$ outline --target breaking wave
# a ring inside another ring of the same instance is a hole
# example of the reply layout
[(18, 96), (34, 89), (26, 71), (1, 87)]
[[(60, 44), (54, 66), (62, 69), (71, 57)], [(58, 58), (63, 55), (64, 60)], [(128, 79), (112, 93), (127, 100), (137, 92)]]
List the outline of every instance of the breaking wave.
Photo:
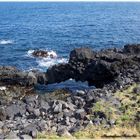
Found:
[(69, 61), (65, 58), (44, 58), (37, 61), (37, 62), (40, 67), (43, 67), (48, 68), (54, 65), (61, 63), (66, 63)]
[(0, 45), (4, 45), (13, 44), (15, 42), (12, 40), (0, 40)]
[[(57, 53), (55, 51), (51, 50), (47, 51), (49, 50), (45, 50), (48, 52), (48, 57), (46, 58), (36, 58), (36, 61), (39, 67), (44, 68), (48, 68), (53, 66), (54, 65), (62, 63), (67, 63), (68, 61), (68, 59), (64, 58), (62, 58), (58, 57)], [(29, 57), (33, 57), (32, 53), (36, 50), (29, 50), (27, 53), (27, 54)], [(54, 58), (51, 57), (52, 55), (53, 57)]]

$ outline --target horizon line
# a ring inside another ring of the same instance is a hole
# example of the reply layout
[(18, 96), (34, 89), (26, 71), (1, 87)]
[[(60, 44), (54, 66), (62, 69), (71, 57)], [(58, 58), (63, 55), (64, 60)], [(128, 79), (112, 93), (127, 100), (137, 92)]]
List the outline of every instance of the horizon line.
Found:
[(140, 2), (140, 0), (0, 0), (0, 2)]

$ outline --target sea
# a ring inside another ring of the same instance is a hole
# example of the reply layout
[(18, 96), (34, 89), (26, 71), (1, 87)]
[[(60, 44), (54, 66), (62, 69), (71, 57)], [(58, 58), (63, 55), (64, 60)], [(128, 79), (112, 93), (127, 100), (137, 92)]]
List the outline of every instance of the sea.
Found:
[[(72, 49), (79, 47), (90, 47), (94, 50), (97, 50), (114, 47), (122, 47), (126, 44), (136, 43), (140, 43), (140, 3), (136, 2), (128, 2), (130, 3), (122, 2), (120, 3), (118, 2), (79, 2), (17, 2), (1, 2), (0, 5), (0, 65), (7, 66), (14, 66), (22, 70), (28, 70), (37, 69), (41, 71), (47, 71), (48, 68), (56, 64), (61, 63), (67, 63), (69, 58), (69, 54)], [(51, 58), (34, 58), (31, 53), (35, 50), (45, 50), (57, 57)]]

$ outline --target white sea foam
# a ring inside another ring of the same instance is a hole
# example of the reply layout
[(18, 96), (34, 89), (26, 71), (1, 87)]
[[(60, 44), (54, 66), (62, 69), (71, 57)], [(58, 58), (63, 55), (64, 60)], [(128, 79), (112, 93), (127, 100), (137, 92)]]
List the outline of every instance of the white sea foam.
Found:
[[(66, 63), (69, 61), (65, 58), (60, 58), (58, 57), (56, 52), (52, 50), (46, 50), (48, 53), (48, 57), (46, 58), (40, 58), (42, 57), (36, 58), (36, 62), (37, 61), (39, 67), (42, 68), (48, 68), (56, 64), (62, 63)], [(27, 52), (27, 56), (32, 57), (33, 57), (32, 53), (36, 50), (30, 50)]]
[(33, 54), (34, 50), (28, 50), (27, 55), (27, 56), (32, 57), (32, 52)]
[(43, 67), (48, 68), (56, 64), (63, 63), (67, 63), (68, 60), (64, 58), (44, 58), (37, 61), (37, 62), (40, 67)]
[(51, 56), (53, 56), (53, 58), (57, 58), (57, 56), (56, 52), (51, 50), (52, 51), (48, 51), (48, 55)]
[(13, 44), (15, 42), (12, 40), (0, 40), (0, 45), (4, 45)]

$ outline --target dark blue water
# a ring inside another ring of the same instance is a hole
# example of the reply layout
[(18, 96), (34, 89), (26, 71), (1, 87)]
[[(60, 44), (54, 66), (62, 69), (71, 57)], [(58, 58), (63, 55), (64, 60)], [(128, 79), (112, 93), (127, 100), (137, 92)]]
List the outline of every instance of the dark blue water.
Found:
[[(10, 65), (15, 66), (21, 69), (25, 69), (38, 68), (42, 70), (46, 70), (50, 65), (57, 63), (65, 62), (68, 58), (69, 53), (74, 47), (88, 46), (94, 49), (99, 49), (109, 47), (121, 47), (125, 44), (130, 43), (140, 43), (140, 3), (0, 3), (0, 65)], [(31, 57), (27, 52), (30, 50), (34, 50), (36, 49), (53, 50), (58, 54), (58, 58), (53, 60), (49, 59), (39, 59)]]

